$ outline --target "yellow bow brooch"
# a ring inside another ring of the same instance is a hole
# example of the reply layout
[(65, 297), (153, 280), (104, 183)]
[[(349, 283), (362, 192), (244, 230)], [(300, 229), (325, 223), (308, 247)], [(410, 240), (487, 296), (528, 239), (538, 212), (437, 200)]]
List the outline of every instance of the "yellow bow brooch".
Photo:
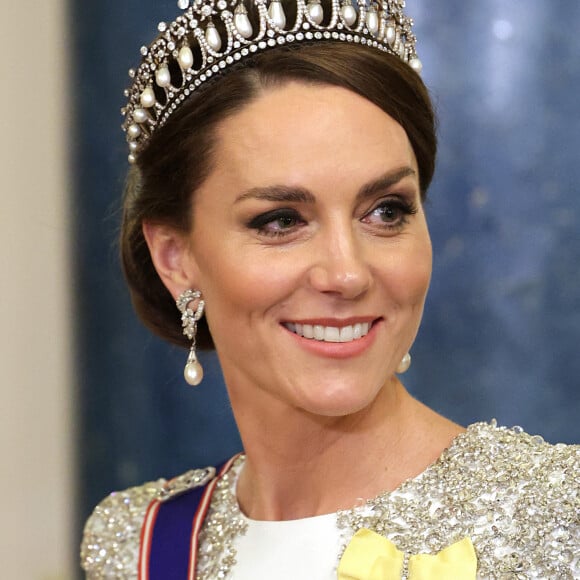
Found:
[[(363, 528), (355, 534), (345, 550), (338, 567), (338, 580), (400, 580), (403, 572), (405, 554), (397, 549), (394, 544), (384, 537), (370, 530)], [(420, 554), (410, 556), (408, 562), (408, 580), (476, 580), (477, 559), (473, 545), (468, 537), (451, 545), (434, 555)]]

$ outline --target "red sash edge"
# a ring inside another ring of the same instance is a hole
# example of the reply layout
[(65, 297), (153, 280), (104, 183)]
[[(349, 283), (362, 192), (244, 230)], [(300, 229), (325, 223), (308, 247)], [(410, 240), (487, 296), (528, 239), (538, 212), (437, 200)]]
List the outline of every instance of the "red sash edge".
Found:
[[(192, 531), (190, 545), (190, 557), (188, 573), (188, 580), (195, 580), (197, 564), (197, 555), (199, 539), (199, 535), (210, 505), (214, 490), (219, 480), (224, 474), (228, 472), (234, 462), (242, 454), (236, 454), (230, 460), (225, 463), (217, 475), (207, 486), (203, 494), (193, 519)], [(147, 580), (149, 579), (140, 577), (139, 580)]]
[(141, 531), (138, 572), (138, 580), (149, 580), (149, 565), (151, 545), (155, 523), (161, 504), (160, 500), (154, 499), (149, 504), (144, 520)]

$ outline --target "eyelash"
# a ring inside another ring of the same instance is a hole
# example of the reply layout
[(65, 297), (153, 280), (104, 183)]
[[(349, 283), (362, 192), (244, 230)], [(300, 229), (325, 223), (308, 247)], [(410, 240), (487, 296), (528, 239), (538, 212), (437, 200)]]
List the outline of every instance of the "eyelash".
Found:
[(391, 231), (395, 231), (400, 229), (408, 223), (410, 215), (415, 215), (418, 210), (416, 204), (399, 197), (392, 197), (388, 199), (383, 200), (379, 203), (364, 216), (362, 220), (365, 223), (370, 223), (369, 217), (376, 212), (384, 212), (388, 209), (395, 214), (396, 220), (394, 223), (382, 222), (381, 227)]
[[(260, 234), (269, 237), (281, 237), (291, 234), (297, 226), (306, 223), (298, 211), (290, 208), (280, 208), (259, 215), (251, 219), (246, 226), (251, 229), (255, 229)], [(398, 216), (395, 223), (382, 222), (379, 227), (391, 231), (396, 231), (405, 226), (408, 222), (408, 216), (416, 214), (418, 210), (415, 204), (398, 197), (394, 197), (386, 200), (383, 200), (366, 213), (361, 220), (364, 223), (370, 223), (369, 217), (376, 212), (384, 212), (389, 209)], [(278, 222), (279, 229), (272, 229), (269, 227)], [(286, 226), (282, 224), (281, 220), (287, 220)]]
[[(287, 208), (280, 208), (259, 215), (255, 217), (247, 224), (249, 228), (257, 230), (262, 235), (273, 237), (278, 237), (288, 235), (298, 223), (305, 223), (301, 216), (296, 210)], [(267, 227), (279, 220), (291, 220), (293, 221), (292, 225), (283, 227), (278, 230), (272, 230)]]

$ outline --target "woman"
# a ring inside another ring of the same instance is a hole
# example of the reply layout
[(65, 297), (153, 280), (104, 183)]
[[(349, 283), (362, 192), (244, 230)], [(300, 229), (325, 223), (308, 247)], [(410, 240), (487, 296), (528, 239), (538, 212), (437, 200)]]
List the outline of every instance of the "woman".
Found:
[(136, 308), (143, 320), (162, 337), (191, 348), (185, 371), (186, 381), (198, 385), (203, 373), (196, 356), (196, 347), (216, 348), (245, 451), (221, 467), (192, 471), (168, 483), (159, 481), (110, 496), (97, 507), (85, 530), (82, 559), (89, 578), (380, 578), (572, 578), (580, 574), (578, 551), (578, 448), (549, 445), (524, 433), (481, 423), (464, 429), (412, 399), (398, 377), (410, 364), (409, 352), (418, 329), (431, 272), (431, 249), (423, 204), (433, 172), (436, 147), (433, 113), (428, 95), (416, 71), (421, 70), (410, 25), (398, 0), (375, 6), (297, 1), (283, 6), (275, 0), (267, 4), (178, 3), (186, 12), (173, 23), (160, 25), (160, 36), (143, 53), (125, 112), (132, 167), (127, 186), (122, 241), (123, 261)]

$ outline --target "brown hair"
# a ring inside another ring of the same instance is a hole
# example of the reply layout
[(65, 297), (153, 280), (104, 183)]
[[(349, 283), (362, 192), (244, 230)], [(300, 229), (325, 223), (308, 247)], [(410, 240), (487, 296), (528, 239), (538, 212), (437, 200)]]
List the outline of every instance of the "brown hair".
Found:
[[(128, 174), (124, 198), (124, 209), (121, 236), (121, 258), (136, 312), (147, 326), (158, 335), (178, 345), (187, 346), (189, 341), (182, 335), (180, 317), (172, 297), (161, 281), (154, 267), (142, 230), (143, 221), (165, 224), (185, 233), (191, 229), (192, 203), (195, 192), (212, 170), (215, 127), (221, 121), (242, 108), (259, 95), (261, 90), (294, 80), (308, 83), (333, 85), (349, 89), (371, 101), (399, 123), (406, 131), (418, 163), (421, 193), (423, 200), (433, 175), (436, 153), (435, 117), (428, 93), (421, 79), (411, 68), (396, 57), (363, 46), (321, 42), (317, 44), (277, 48), (254, 57), (238, 68), (216, 79), (188, 99), (163, 128), (156, 131)], [(206, 321), (201, 319), (196, 342), (200, 348), (212, 348), (213, 344)]]

